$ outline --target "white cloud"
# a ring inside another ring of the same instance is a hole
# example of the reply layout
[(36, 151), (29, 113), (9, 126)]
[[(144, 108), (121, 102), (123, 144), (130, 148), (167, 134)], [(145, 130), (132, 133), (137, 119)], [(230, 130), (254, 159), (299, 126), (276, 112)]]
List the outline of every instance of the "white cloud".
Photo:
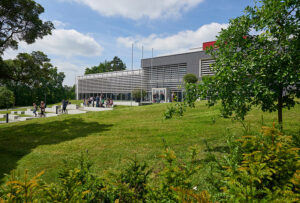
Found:
[(53, 20), (52, 22), (54, 25), (56, 29), (61, 28), (62, 28), (66, 27), (66, 23), (63, 22), (58, 20)]
[(57, 29), (52, 32), (52, 35), (45, 36), (43, 39), (39, 39), (33, 44), (28, 45), (24, 42), (19, 42), (19, 48), (17, 51), (9, 50), (4, 53), (4, 58), (9, 58), (18, 52), (30, 52), (39, 50), (43, 52), (48, 55), (50, 54), (58, 56), (66, 57), (70, 58), (76, 56), (100, 56), (103, 49), (101, 45), (97, 43), (95, 39), (89, 36), (72, 29), (68, 30), (64, 29)]
[(178, 52), (190, 49), (190, 48), (201, 47), (203, 42), (215, 40), (218, 34), (222, 28), (226, 28), (227, 24), (212, 23), (208, 24), (202, 26), (195, 31), (191, 30), (181, 31), (176, 34), (168, 36), (164, 36), (152, 34), (147, 37), (138, 36), (132, 37), (121, 37), (117, 38), (117, 43), (124, 46), (129, 48), (134, 44), (138, 45), (138, 47), (144, 46), (145, 50), (151, 50), (152, 48), (157, 51), (166, 52)]
[(88, 6), (99, 13), (104, 16), (121, 16), (126, 18), (135, 19), (139, 19), (145, 17), (152, 19), (157, 19), (162, 17), (167, 18), (173, 17), (177, 17), (181, 15), (181, 13), (185, 12), (202, 2), (205, 0), (109, 0), (111, 1), (103, 0), (60, 0), (63, 1), (71, 1), (80, 3), (84, 4)]

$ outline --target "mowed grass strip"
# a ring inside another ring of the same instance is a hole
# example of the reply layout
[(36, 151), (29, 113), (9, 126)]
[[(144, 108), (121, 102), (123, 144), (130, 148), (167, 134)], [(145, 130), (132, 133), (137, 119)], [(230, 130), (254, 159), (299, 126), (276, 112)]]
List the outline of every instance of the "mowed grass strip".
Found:
[[(188, 158), (188, 148), (196, 144), (204, 156), (205, 148), (205, 139), (216, 153), (222, 153), (222, 148), (225, 144), (227, 134), (241, 134), (243, 130), (241, 123), (230, 119), (220, 118), (218, 107), (208, 108), (205, 101), (196, 103), (196, 108), (189, 108), (183, 117), (164, 121), (163, 114), (169, 104), (156, 104), (138, 107), (117, 107), (113, 111), (99, 112), (91, 112), (79, 115), (62, 115), (57, 117), (37, 119), (18, 123), (4, 124), (0, 125), (0, 179), (5, 179), (3, 174), (15, 169), (21, 174), (25, 169), (29, 169), (29, 173), (33, 175), (45, 169), (44, 179), (48, 182), (56, 181), (58, 171), (63, 167), (63, 160), (69, 160), (72, 166), (74, 158), (79, 156), (81, 152), (88, 152), (90, 158), (94, 164), (93, 169), (95, 173), (100, 174), (107, 170), (118, 170), (128, 164), (128, 160), (136, 156), (138, 160), (147, 161), (151, 167), (159, 169), (160, 156), (164, 148), (164, 141), (175, 150), (178, 157), (182, 159)], [(277, 113), (265, 113), (255, 108), (250, 112), (245, 121), (252, 131), (259, 131), (262, 124), (271, 126), (273, 122), (277, 123)], [(284, 110), (284, 130), (289, 134), (300, 134), (300, 104), (290, 110)]]

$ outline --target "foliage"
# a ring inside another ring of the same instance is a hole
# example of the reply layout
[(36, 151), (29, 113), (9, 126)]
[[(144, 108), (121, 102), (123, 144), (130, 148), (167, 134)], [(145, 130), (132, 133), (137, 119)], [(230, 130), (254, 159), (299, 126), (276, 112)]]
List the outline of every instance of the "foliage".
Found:
[(132, 93), (133, 98), (136, 102), (140, 102), (142, 97), (143, 99), (147, 94), (145, 90), (143, 89), (139, 89), (137, 88), (133, 90)]
[(298, 154), (299, 148), (293, 148), (292, 137), (284, 135), (274, 128), (267, 127), (263, 127), (261, 134), (249, 135), (246, 134), (238, 139), (231, 137), (228, 139), (229, 154), (222, 159), (218, 159), (210, 153), (208, 158), (211, 172), (206, 180), (210, 183), (209, 190), (215, 199), (233, 202), (295, 202), (299, 201), (300, 195), (300, 183), (299, 174), (300, 158)]
[(86, 68), (85, 71), (85, 75), (90, 74), (100, 73), (109, 72), (125, 70), (126, 69), (126, 65), (123, 62), (119, 57), (115, 56), (112, 61), (106, 61), (101, 63), (97, 66), (94, 66), (90, 68)]
[(27, 170), (25, 170), (25, 172), (24, 179), (22, 180), (16, 176), (14, 171), (9, 177), (9, 181), (7, 182), (6, 183), (4, 187), (0, 188), (0, 201), (13, 202), (32, 202), (39, 199), (39, 193), (40, 193), (43, 186), (42, 181), (41, 183), (40, 176), (45, 172), (43, 171), (41, 172), (35, 176), (33, 178), (29, 179)]
[(207, 52), (216, 58), (216, 63), (212, 65), (212, 69), (215, 74), (215, 76), (209, 80), (204, 80), (199, 87), (200, 97), (205, 97), (209, 99), (209, 105), (215, 105), (218, 100), (221, 100), (222, 106), (222, 114), (227, 117), (233, 115), (239, 119), (244, 119), (245, 115), (254, 106), (259, 106), (264, 111), (278, 111), (278, 122), (282, 124), (282, 109), (286, 107), (291, 109), (296, 103), (295, 98), (300, 98), (300, 68), (299, 70), (300, 59), (299, 55), (300, 51), (299, 35), (300, 3), (296, 0), (287, 1), (273, 0), (262, 0), (253, 7), (246, 7), (244, 15), (231, 20), (228, 27), (220, 32), (215, 47), (211, 47)]
[(23, 201), (27, 200), (33, 202), (37, 200), (48, 202), (167, 202), (210, 202), (214, 201), (229, 202), (299, 202), (300, 176), (299, 171), (300, 159), (298, 149), (294, 147), (291, 137), (283, 134), (274, 128), (263, 128), (262, 133), (251, 132), (246, 126), (242, 136), (230, 135), (227, 140), (228, 148), (228, 154), (216, 155), (215, 149), (208, 146), (208, 151), (206, 159), (199, 159), (199, 146), (189, 147), (189, 158), (181, 159), (183, 152), (177, 156), (173, 150), (165, 144), (165, 150), (161, 156), (162, 160), (152, 168), (148, 167), (149, 161), (138, 162), (136, 158), (127, 163), (117, 172), (112, 172), (109, 176), (104, 173), (96, 173), (99, 167), (93, 167), (88, 155), (84, 153), (76, 160), (76, 164), (69, 160), (60, 166), (58, 182), (49, 184), (38, 178), (28, 179), (27, 171), (23, 181), (12, 175), (8, 182), (0, 188), (0, 201), (18, 200)]
[(230, 166), (227, 169), (228, 177), (226, 177), (226, 185), (223, 190), (227, 194), (230, 201), (235, 200), (246, 202), (263, 200), (267, 201), (288, 202), (292, 202), (299, 201), (300, 195), (300, 181), (299, 177), (300, 173), (300, 158), (297, 152), (300, 149), (291, 147), (292, 145), (291, 137), (283, 135), (274, 128), (263, 127), (262, 134), (255, 136), (244, 136), (237, 141), (241, 143), (242, 160), (239, 164), (238, 168)]
[[(24, 41), (29, 44), (34, 43), (36, 39), (41, 38), (46, 35), (51, 34), (51, 30), (55, 28), (50, 21), (43, 22), (38, 16), (44, 12), (44, 8), (39, 4), (32, 0), (16, 0), (12, 1), (8, 0), (2, 0), (0, 3), (0, 16), (1, 20), (0, 29), (0, 56), (2, 55), (5, 49), (10, 48), (17, 49), (19, 41)], [(11, 74), (13, 71), (2, 65), (0, 60), (0, 78), (3, 79), (3, 78), (7, 79), (11, 78)]]
[(209, 202), (209, 194), (205, 191), (198, 193), (192, 189), (192, 180), (191, 176), (197, 171), (193, 164), (186, 164), (177, 162), (174, 152), (167, 148), (163, 156), (165, 160), (166, 165), (159, 175), (160, 185), (153, 184), (154, 180), (149, 178), (152, 170), (148, 169), (147, 164), (143, 163), (139, 163), (136, 159), (131, 161), (128, 167), (111, 177), (100, 177), (94, 176), (91, 172), (91, 164), (86, 154), (82, 154), (76, 168), (71, 168), (66, 161), (63, 168), (59, 174), (60, 183), (56, 184), (46, 184), (39, 178), (43, 172), (29, 180), (27, 176), (27, 170), (23, 182), (13, 174), (10, 176), (10, 180), (4, 186), (0, 188), (0, 201), (27, 202), (41, 201), (54, 202), (151, 202), (155, 201), (164, 202), (178, 202), (184, 200), (199, 200), (199, 202)]
[(38, 103), (42, 100), (47, 100), (44, 102), (51, 103), (55, 103), (60, 101), (63, 99), (75, 98), (75, 87), (71, 88), (63, 85), (63, 81), (65, 77), (64, 73), (61, 72), (57, 73), (57, 68), (52, 66), (49, 59), (43, 52), (37, 51), (30, 54), (26, 53), (19, 53), (16, 59), (12, 60), (8, 60), (4, 61), (5, 65), (11, 68), (8, 69), (13, 70), (11, 75), (11, 79), (2, 80), (1, 83), (5, 85), (9, 89), (14, 92), (15, 98), (15, 103), (17, 106), (26, 105), (32, 105), (32, 103)]
[(13, 92), (9, 90), (5, 87), (0, 87), (0, 108), (8, 108), (13, 106), (14, 104), (14, 96)]
[(197, 83), (198, 79), (196, 75), (192, 74), (186, 74), (183, 79), (185, 83), (192, 83), (193, 84)]

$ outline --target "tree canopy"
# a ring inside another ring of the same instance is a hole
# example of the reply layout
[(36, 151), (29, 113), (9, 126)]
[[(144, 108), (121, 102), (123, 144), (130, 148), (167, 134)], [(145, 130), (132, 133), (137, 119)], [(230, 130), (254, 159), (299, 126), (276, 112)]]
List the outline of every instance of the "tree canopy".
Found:
[(197, 83), (198, 79), (196, 75), (194, 74), (186, 74), (183, 79), (184, 79), (184, 82), (187, 83)]
[(85, 71), (85, 75), (90, 74), (100, 73), (109, 72), (125, 70), (126, 69), (126, 65), (123, 62), (119, 57), (115, 56), (112, 61), (105, 61), (101, 63), (97, 66), (94, 66), (90, 68), (86, 68)]
[(53, 24), (49, 21), (43, 22), (39, 17), (40, 14), (44, 12), (44, 8), (39, 4), (32, 0), (0, 0), (0, 19), (1, 17), (0, 26), (0, 55), (8, 47), (16, 49), (18, 46), (18, 41), (24, 41), (29, 44), (35, 42), (36, 39), (41, 38), (46, 35), (51, 34), (51, 30), (54, 28)]
[(17, 55), (16, 59), (3, 61), (4, 64), (12, 70), (13, 70), (12, 79), (1, 79), (0, 84), (5, 86), (13, 92), (15, 96), (15, 104), (20, 106), (21, 105), (30, 105), (34, 102), (36, 103), (42, 100), (45, 100), (45, 96), (48, 103), (55, 103), (59, 102), (63, 99), (75, 99), (75, 88), (73, 87), (63, 86), (63, 82), (65, 77), (64, 73), (58, 72), (57, 68), (52, 66), (48, 57), (42, 52), (32, 52), (31, 54), (25, 53), (21, 53)]
[(278, 111), (278, 122), (282, 124), (282, 109), (285, 107), (290, 108), (295, 105), (295, 98), (300, 97), (300, 43), (299, 39), (300, 1), (296, 0), (283, 1), (279, 0), (262, 0), (253, 7), (248, 6), (245, 10), (245, 15), (230, 20), (228, 28), (222, 30), (217, 38), (216, 46), (209, 49), (208, 53), (215, 57), (216, 63), (211, 67), (215, 74), (211, 79), (205, 79), (199, 87), (199, 95), (200, 97), (209, 99), (209, 105), (214, 105), (220, 98), (222, 105), (222, 113), (225, 117), (234, 115), (237, 118), (243, 119), (252, 106), (260, 106), (263, 111)]
[(41, 38), (46, 35), (51, 34), (51, 30), (55, 28), (50, 21), (43, 22), (39, 17), (40, 14), (44, 12), (44, 8), (39, 4), (32, 0), (1, 0), (0, 3), (0, 74), (0, 78), (11, 78), (13, 70), (9, 69), (3, 61), (2, 62), (1, 56), (7, 48), (17, 49), (19, 41), (24, 41), (29, 44), (34, 43), (36, 39)]
[(13, 92), (8, 89), (5, 87), (0, 87), (0, 108), (8, 108), (13, 106), (14, 102), (14, 97)]

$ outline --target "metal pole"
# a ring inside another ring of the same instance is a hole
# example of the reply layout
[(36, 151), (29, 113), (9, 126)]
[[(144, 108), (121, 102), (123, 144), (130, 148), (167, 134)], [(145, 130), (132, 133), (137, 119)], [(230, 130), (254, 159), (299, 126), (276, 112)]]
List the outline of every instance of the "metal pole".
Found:
[(131, 60), (132, 58), (131, 63), (131, 70), (132, 68), (131, 77), (131, 105), (132, 107), (133, 94), (132, 96), (133, 89), (132, 85), (133, 73), (133, 43), (132, 45), (132, 56)]
[(142, 104), (143, 96), (142, 98), (142, 94), (143, 88), (142, 90), (143, 78), (143, 70), (142, 72), (143, 64), (143, 45), (142, 47), (142, 62), (141, 67), (142, 65), (141, 70), (141, 95), (140, 104)]
[(153, 96), (152, 87), (153, 89), (152, 84), (152, 78), (153, 80), (152, 75), (152, 68), (153, 54), (153, 47), (152, 50), (152, 55), (151, 60), (150, 73), (150, 79), (151, 93), (151, 99), (153, 103)]
[(9, 121), (9, 115), (10, 114), (6, 113), (6, 123), (10, 122)]

